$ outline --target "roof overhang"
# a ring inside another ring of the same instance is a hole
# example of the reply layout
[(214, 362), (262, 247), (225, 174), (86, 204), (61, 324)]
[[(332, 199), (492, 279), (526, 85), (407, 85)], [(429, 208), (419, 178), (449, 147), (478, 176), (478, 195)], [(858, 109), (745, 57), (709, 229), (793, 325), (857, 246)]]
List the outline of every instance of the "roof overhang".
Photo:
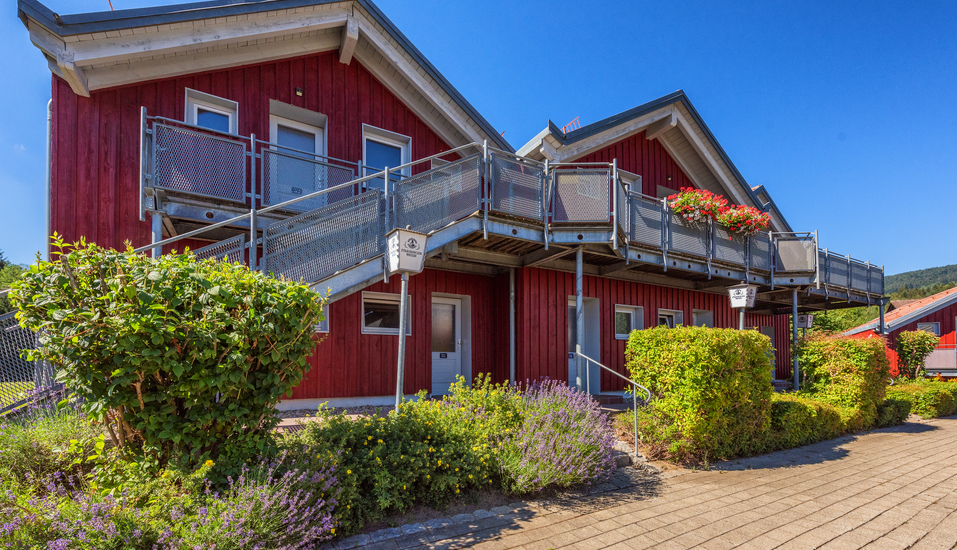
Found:
[(18, 0), (19, 17), (30, 32), (31, 41), (45, 54), (51, 72), (67, 81), (75, 93), (88, 97), (92, 91), (199, 72), (211, 71), (328, 51), (338, 50), (340, 62), (349, 63), (355, 57), (451, 146), (486, 141), (509, 152), (514, 149), (438, 71), (370, 0), (218, 0), (149, 8), (60, 16), (36, 0)]
[(571, 162), (643, 131), (647, 140), (657, 139), (697, 187), (723, 195), (736, 203), (755, 207), (770, 214), (773, 231), (791, 232), (792, 229), (763, 186), (753, 189), (744, 179), (706, 125), (684, 92), (681, 90), (565, 134), (550, 120), (546, 128), (518, 150), (518, 154), (541, 160), (548, 159), (553, 161)]
[[(943, 309), (957, 303), (957, 291), (942, 297), (912, 311), (909, 311), (891, 319), (885, 319), (885, 331), (890, 332), (907, 325), (920, 319)], [(879, 323), (879, 319), (856, 327), (844, 333), (847, 335), (853, 335), (870, 330), (877, 330)]]

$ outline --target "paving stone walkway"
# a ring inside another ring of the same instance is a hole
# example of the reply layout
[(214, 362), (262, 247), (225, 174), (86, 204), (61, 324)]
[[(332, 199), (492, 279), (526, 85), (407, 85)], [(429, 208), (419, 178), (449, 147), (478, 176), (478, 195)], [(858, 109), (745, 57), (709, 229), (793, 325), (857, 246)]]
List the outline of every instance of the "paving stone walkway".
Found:
[(609, 482), (584, 494), (568, 495), (554, 501), (515, 503), (509, 507), (437, 521), (434, 525), (404, 526), (387, 535), (341, 541), (336, 546), (390, 549), (411, 548), (545, 549), (556, 548), (597, 549), (731, 549), (948, 549), (957, 547), (957, 416), (884, 429), (754, 458), (716, 464), (709, 471), (672, 471), (657, 474), (628, 468), (619, 470)]

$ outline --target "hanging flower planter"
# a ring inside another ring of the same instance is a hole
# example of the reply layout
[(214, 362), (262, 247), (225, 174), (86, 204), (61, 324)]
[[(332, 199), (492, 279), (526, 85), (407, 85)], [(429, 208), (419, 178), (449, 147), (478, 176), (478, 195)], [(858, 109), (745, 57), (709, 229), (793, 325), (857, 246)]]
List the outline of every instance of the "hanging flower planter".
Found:
[(732, 235), (745, 236), (750, 236), (756, 233), (766, 230), (770, 227), (770, 217), (768, 213), (762, 212), (756, 208), (749, 206), (736, 205), (728, 207), (722, 207), (717, 215), (716, 220), (724, 226)]
[(667, 200), (669, 206), (674, 213), (690, 224), (705, 224), (708, 218), (715, 219), (721, 209), (727, 205), (727, 200), (706, 190), (690, 188), (682, 188), (680, 192), (669, 196)]

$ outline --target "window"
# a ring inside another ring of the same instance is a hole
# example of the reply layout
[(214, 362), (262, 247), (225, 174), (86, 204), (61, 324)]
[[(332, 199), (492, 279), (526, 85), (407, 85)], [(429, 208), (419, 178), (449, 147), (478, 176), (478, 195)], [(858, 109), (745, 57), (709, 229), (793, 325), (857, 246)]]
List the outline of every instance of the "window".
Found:
[[(363, 321), (362, 334), (385, 334), (398, 335), (400, 296), (396, 294), (368, 292), (362, 292), (362, 313)], [(411, 335), (411, 308), (410, 306), (407, 321), (406, 335)]]
[(709, 310), (699, 310), (695, 309), (697, 310), (693, 310), (693, 326), (699, 326), (713, 328), (713, 312)]
[(619, 169), (618, 172), (620, 181), (625, 188), (629, 191), (637, 193), (642, 193), (643, 190), (642, 185), (642, 177), (639, 175)]
[(683, 312), (678, 310), (658, 309), (658, 326), (666, 326), (670, 328), (675, 328), (675, 327), (683, 324)]
[(632, 331), (643, 329), (643, 308), (637, 306), (615, 305), (615, 317), (614, 322), (616, 339), (627, 339)]
[[(367, 168), (365, 176), (382, 170), (387, 167), (392, 168), (411, 162), (411, 138), (403, 135), (363, 124), (363, 163)], [(392, 176), (390, 171), (390, 179), (397, 180), (410, 175), (409, 167), (405, 167)], [(382, 178), (366, 181), (366, 188), (382, 188)]]
[(937, 336), (940, 336), (940, 322), (932, 322), (930, 323), (917, 323), (917, 330), (931, 333)]
[(323, 311), (324, 319), (318, 322), (314, 327), (314, 332), (319, 333), (329, 333), (329, 322), (330, 314), (327, 306)]
[(233, 101), (186, 88), (186, 109), (184, 122), (223, 133), (238, 134), (238, 103)]

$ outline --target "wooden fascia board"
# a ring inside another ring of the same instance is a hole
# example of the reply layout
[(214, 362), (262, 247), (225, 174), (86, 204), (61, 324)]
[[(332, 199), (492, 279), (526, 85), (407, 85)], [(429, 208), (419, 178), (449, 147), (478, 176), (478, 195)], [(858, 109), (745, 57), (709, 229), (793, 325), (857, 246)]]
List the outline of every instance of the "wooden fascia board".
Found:
[(359, 29), (358, 22), (353, 16), (349, 15), (346, 24), (343, 28), (342, 35), (342, 39), (339, 51), (339, 62), (347, 65), (351, 62), (359, 37)]
[(747, 204), (739, 191), (740, 184), (737, 185), (729, 179), (715, 159), (710, 153), (707, 148), (701, 141), (692, 127), (680, 112), (676, 113), (677, 119), (677, 126), (681, 131), (700, 157), (704, 160), (709, 169), (722, 185), (722, 186), (735, 202), (739, 204)]
[(45, 27), (34, 21), (28, 19), (28, 31), (30, 35), (31, 42), (42, 51), (48, 60), (48, 65), (53, 73), (67, 81), (73, 91), (80, 96), (89, 97), (90, 91), (88, 80), (82, 68), (76, 64), (74, 53), (68, 49), (64, 41)]
[(623, 125), (614, 127), (570, 145), (565, 145), (558, 149), (559, 162), (570, 162), (636, 134), (658, 121), (670, 117), (675, 112), (673, 106), (669, 105), (658, 110), (635, 119)]

